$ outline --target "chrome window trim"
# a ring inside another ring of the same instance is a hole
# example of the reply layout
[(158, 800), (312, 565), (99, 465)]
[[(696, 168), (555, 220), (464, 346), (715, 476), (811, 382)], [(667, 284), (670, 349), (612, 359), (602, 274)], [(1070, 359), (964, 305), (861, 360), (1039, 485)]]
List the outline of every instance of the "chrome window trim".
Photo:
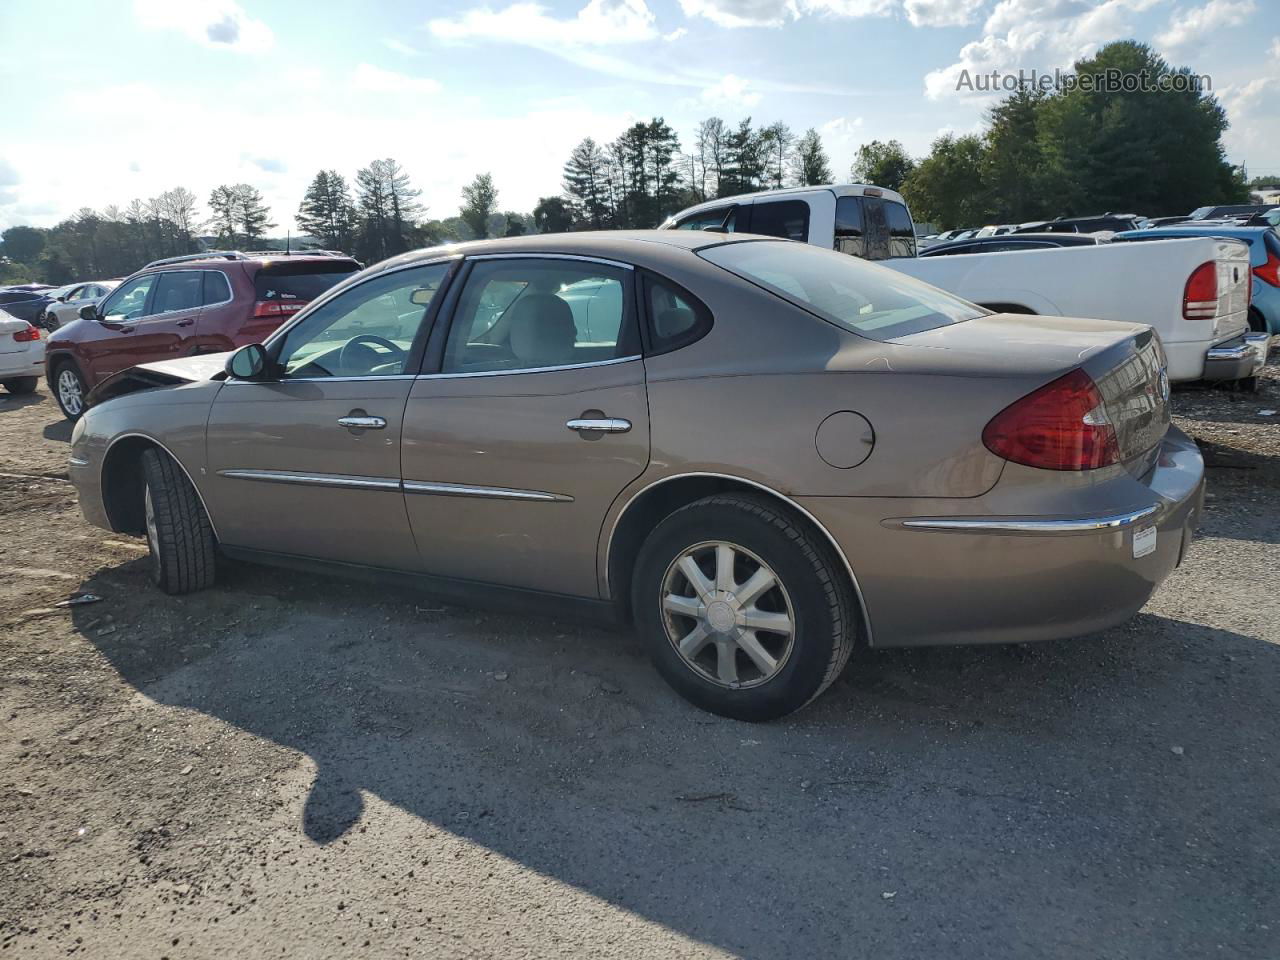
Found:
[[(176, 462), (196, 492), (202, 508), (209, 521), (215, 540), (220, 540), (214, 519), (205, 502), (201, 489), (183, 463), (165, 444), (151, 436), (140, 432), (128, 432), (116, 436), (108, 445), (104, 452), (99, 470), (99, 492), (105, 489), (103, 471), (109, 459), (111, 449), (119, 442), (125, 439), (136, 437), (144, 439), (156, 445)], [(102, 502), (105, 511), (105, 501), (100, 492), (99, 497)]]
[(594, 263), (634, 271), (634, 265), (619, 261), (594, 256), (539, 252), (505, 252), (507, 253), (477, 254), (466, 256), (467, 261), (537, 259), (564, 260)]
[(224, 270), (213, 268), (205, 268), (194, 272), (209, 273), (216, 273), (221, 274), (226, 282), (230, 296), (224, 300), (209, 304), (202, 304), (200, 309), (205, 309), (219, 307), (234, 302), (235, 296), (234, 288), (229, 276)]
[[(311, 301), (301, 310), (294, 314), (292, 318), (280, 326), (262, 343), (269, 351), (276, 340), (286, 335), (291, 328), (312, 312), (339, 296), (357, 288), (372, 280), (410, 269), (458, 260), (462, 258), (461, 252), (402, 265), (370, 274), (359, 281), (348, 286), (344, 286), (345, 280), (340, 282)], [(358, 276), (361, 271), (351, 276)], [(329, 380), (330, 378), (316, 378)]]
[(883, 521), (884, 525), (916, 530), (951, 531), (975, 533), (1049, 535), (1092, 533), (1123, 529), (1156, 515), (1161, 509), (1161, 504), (1154, 504), (1138, 510), (1109, 516), (1059, 519), (940, 518), (891, 519)]
[(403, 485), (405, 493), (527, 501), (552, 502), (573, 502), (574, 498), (568, 495), (542, 491), (511, 488), (502, 488), (450, 483), (404, 480)]
[(280, 384), (315, 382), (330, 383), (380, 381), (393, 381), (416, 380), (418, 376), (411, 374), (398, 374), (382, 376), (323, 377), (292, 377), (266, 381), (254, 380), (242, 380), (228, 376), (223, 385), (249, 385)]
[(867, 644), (874, 645), (874, 637), (868, 608), (861, 587), (844, 550), (826, 527), (810, 512), (793, 499), (764, 484), (738, 476), (706, 471), (694, 471), (665, 476), (650, 483), (633, 494), (613, 521), (605, 548), (604, 581), (606, 592), (611, 595), (609, 580), (610, 554), (614, 537), (621, 519), (640, 496), (651, 489), (662, 484), (687, 477), (703, 477), (729, 480), (745, 484), (771, 494), (789, 505), (809, 520), (825, 537), (840, 559), (849, 577), (859, 603)]
[(367, 489), (400, 491), (400, 481), (383, 478), (270, 470), (246, 469), (224, 469), (218, 471), (218, 475), (227, 478), (273, 483), (291, 484), (335, 488)]
[(561, 371), (613, 365), (643, 359), (641, 354), (599, 361), (541, 367), (482, 371), (424, 374), (418, 375), (415, 379), (428, 380), (517, 375)]

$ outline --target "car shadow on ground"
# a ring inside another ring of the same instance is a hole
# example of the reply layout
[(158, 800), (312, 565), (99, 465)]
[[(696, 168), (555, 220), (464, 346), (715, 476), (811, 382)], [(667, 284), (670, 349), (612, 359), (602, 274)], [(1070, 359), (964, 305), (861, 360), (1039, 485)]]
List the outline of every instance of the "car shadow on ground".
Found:
[(70, 442), (74, 425), (72, 421), (63, 419), (49, 424), (44, 427), (42, 431), (42, 435), (45, 439), (60, 442)]
[(17, 395), (6, 393), (0, 393), (0, 414), (17, 410), (26, 407), (46, 402), (48, 398), (40, 392), (29, 394), (21, 394)]
[[(961, 956), (1202, 955), (1220, 943), (1244, 953), (1274, 940), (1251, 919), (1275, 913), (1279, 781), (1268, 731), (1280, 700), (1280, 649), (1261, 639), (1150, 614), (1096, 637), (1039, 646), (864, 651), (832, 689), (809, 709), (783, 722), (752, 726), (703, 714), (678, 700), (649, 668), (639, 641), (625, 632), (440, 606), (416, 593), (241, 566), (211, 591), (180, 599), (147, 592), (145, 559), (104, 571), (81, 586), (106, 602), (76, 610), (76, 624), (128, 683), (155, 701), (205, 714), (311, 758), (316, 775), (296, 813), (297, 830), (316, 844), (333, 843), (362, 821), (367, 793), (523, 865), (702, 942), (759, 960), (817, 956)], [(96, 628), (115, 604), (114, 629)]]

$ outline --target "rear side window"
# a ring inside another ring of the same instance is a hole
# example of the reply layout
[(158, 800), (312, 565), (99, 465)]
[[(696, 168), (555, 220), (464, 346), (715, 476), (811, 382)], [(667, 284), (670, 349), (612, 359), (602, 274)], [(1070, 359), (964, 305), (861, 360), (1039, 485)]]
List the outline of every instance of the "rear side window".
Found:
[(961, 322), (986, 314), (983, 309), (897, 271), (884, 270), (854, 258), (808, 245), (760, 241), (727, 243), (697, 251), (699, 256), (824, 320), (862, 336), (877, 340), (889, 340)]
[(350, 260), (335, 260), (331, 262), (286, 263), (274, 262), (265, 265), (259, 270), (254, 279), (256, 299), (260, 301), (295, 301), (301, 303), (313, 300), (342, 280), (356, 272), (356, 265)]
[(862, 197), (845, 196), (837, 198), (835, 228), (835, 249), (839, 252), (858, 257), (865, 257), (865, 247), (862, 208)]
[(709, 310), (692, 295), (668, 282), (646, 274), (643, 282), (650, 355), (669, 352), (692, 343), (706, 334), (711, 328), (712, 318)]
[(751, 221), (750, 232), (804, 242), (808, 240), (810, 212), (808, 204), (801, 200), (788, 200), (784, 201), (757, 202), (751, 206)]
[(699, 212), (690, 215), (676, 222), (674, 229), (684, 230), (702, 230), (711, 227), (720, 227), (725, 224), (726, 216), (735, 208), (726, 206)]
[(154, 302), (150, 312), (156, 314), (198, 308), (201, 304), (201, 271), (178, 271), (161, 273), (157, 282)]
[(883, 201), (889, 232), (889, 256), (893, 258), (906, 257), (914, 257), (916, 253), (916, 245), (914, 227), (909, 213), (905, 205), (894, 201)]
[(202, 301), (204, 305), (212, 305), (222, 303), (231, 299), (231, 293), (227, 279), (221, 272), (213, 271), (206, 271), (203, 275), (203, 296)]

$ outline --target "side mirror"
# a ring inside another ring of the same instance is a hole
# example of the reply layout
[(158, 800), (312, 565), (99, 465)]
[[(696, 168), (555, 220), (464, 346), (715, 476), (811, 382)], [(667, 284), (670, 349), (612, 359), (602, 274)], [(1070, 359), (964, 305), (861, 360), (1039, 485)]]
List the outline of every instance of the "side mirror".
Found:
[(88, 304), (80, 308), (79, 315), (82, 319), (91, 320), (91, 321), (99, 319), (97, 304)]
[(226, 373), (235, 379), (252, 381), (262, 379), (269, 368), (269, 359), (265, 348), (259, 342), (245, 346), (237, 350), (228, 357), (225, 367)]
[(61, 295), (56, 297), (56, 301), (62, 303), (67, 302), (67, 298), (65, 295)]

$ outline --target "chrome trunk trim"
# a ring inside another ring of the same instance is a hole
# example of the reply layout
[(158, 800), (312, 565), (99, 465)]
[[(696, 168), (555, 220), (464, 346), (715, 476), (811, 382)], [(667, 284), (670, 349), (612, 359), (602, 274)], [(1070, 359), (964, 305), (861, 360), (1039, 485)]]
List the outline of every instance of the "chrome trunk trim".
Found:
[(1102, 517), (1055, 519), (1005, 519), (980, 517), (964, 518), (926, 518), (890, 519), (883, 521), (884, 525), (917, 530), (936, 530), (978, 533), (1048, 535), (1099, 532), (1126, 528), (1155, 515), (1161, 508), (1158, 503), (1135, 511)]

